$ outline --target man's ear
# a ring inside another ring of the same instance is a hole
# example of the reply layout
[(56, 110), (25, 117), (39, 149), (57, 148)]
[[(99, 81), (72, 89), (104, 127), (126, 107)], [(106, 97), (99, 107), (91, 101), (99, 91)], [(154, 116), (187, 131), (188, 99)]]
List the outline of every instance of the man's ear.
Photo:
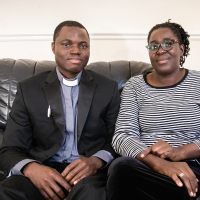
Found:
[(181, 52), (181, 56), (183, 56), (185, 48), (184, 44), (181, 44), (180, 47)]
[(52, 42), (51, 45), (52, 51), (55, 55), (55, 42)]

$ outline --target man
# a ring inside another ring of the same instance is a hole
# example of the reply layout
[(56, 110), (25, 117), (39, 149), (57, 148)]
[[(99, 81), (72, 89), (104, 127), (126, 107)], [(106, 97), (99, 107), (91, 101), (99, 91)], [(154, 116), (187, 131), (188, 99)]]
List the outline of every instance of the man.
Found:
[(77, 22), (73, 21), (65, 21), (58, 25), (54, 33), (52, 46), (52, 50), (55, 55), (57, 66), (55, 70), (48, 72), (41, 73), (19, 83), (16, 96), (5, 131), (3, 144), (0, 150), (0, 168), (4, 171), (8, 171), (8, 176), (0, 184), (0, 199), (56, 199), (97, 199), (101, 199), (105, 198), (105, 194), (106, 166), (112, 161), (115, 156), (111, 143), (114, 127), (119, 105), (119, 96), (117, 87), (117, 83), (109, 79), (94, 72), (84, 69), (88, 61), (90, 53), (90, 42), (89, 35), (84, 26)]

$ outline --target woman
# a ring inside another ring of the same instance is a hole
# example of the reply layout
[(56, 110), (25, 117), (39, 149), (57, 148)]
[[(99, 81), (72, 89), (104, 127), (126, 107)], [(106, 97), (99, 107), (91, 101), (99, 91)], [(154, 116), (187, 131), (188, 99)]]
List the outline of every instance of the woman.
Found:
[(200, 72), (197, 71), (184, 69), (183, 65), (190, 49), (189, 46), (189, 36), (179, 24), (167, 22), (154, 26), (150, 31), (148, 37), (148, 43), (147, 47), (149, 55), (154, 71), (143, 76), (141, 75), (133, 77), (127, 82), (122, 94), (122, 100), (112, 144), (116, 152), (123, 156), (115, 160), (110, 167), (108, 177), (108, 199), (116, 200), (137, 199), (143, 200), (148, 199), (165, 200), (163, 199), (176, 200), (196, 199), (199, 191), (200, 166), (196, 160), (200, 155)]

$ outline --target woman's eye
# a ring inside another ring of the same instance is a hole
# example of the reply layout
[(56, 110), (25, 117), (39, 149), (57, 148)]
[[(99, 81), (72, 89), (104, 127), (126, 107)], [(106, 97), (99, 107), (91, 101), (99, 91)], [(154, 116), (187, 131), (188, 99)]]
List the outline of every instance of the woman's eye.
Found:
[(157, 45), (153, 44), (149, 46), (150, 51), (151, 50), (153, 50), (157, 49)]
[(166, 46), (170, 47), (174, 44), (172, 42), (166, 42)]
[(166, 41), (164, 42), (163, 43), (163, 47), (170, 47), (174, 44), (173, 43), (172, 41)]

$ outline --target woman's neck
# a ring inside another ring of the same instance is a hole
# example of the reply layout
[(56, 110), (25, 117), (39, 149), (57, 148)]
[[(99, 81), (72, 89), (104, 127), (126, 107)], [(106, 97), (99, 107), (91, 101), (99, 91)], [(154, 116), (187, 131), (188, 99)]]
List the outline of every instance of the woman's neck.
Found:
[(172, 74), (159, 74), (156, 72), (151, 73), (147, 74), (146, 79), (149, 84), (156, 87), (164, 87), (173, 85), (179, 82), (184, 76), (186, 72), (186, 70), (182, 68), (178, 68), (180, 69), (178, 70)]

